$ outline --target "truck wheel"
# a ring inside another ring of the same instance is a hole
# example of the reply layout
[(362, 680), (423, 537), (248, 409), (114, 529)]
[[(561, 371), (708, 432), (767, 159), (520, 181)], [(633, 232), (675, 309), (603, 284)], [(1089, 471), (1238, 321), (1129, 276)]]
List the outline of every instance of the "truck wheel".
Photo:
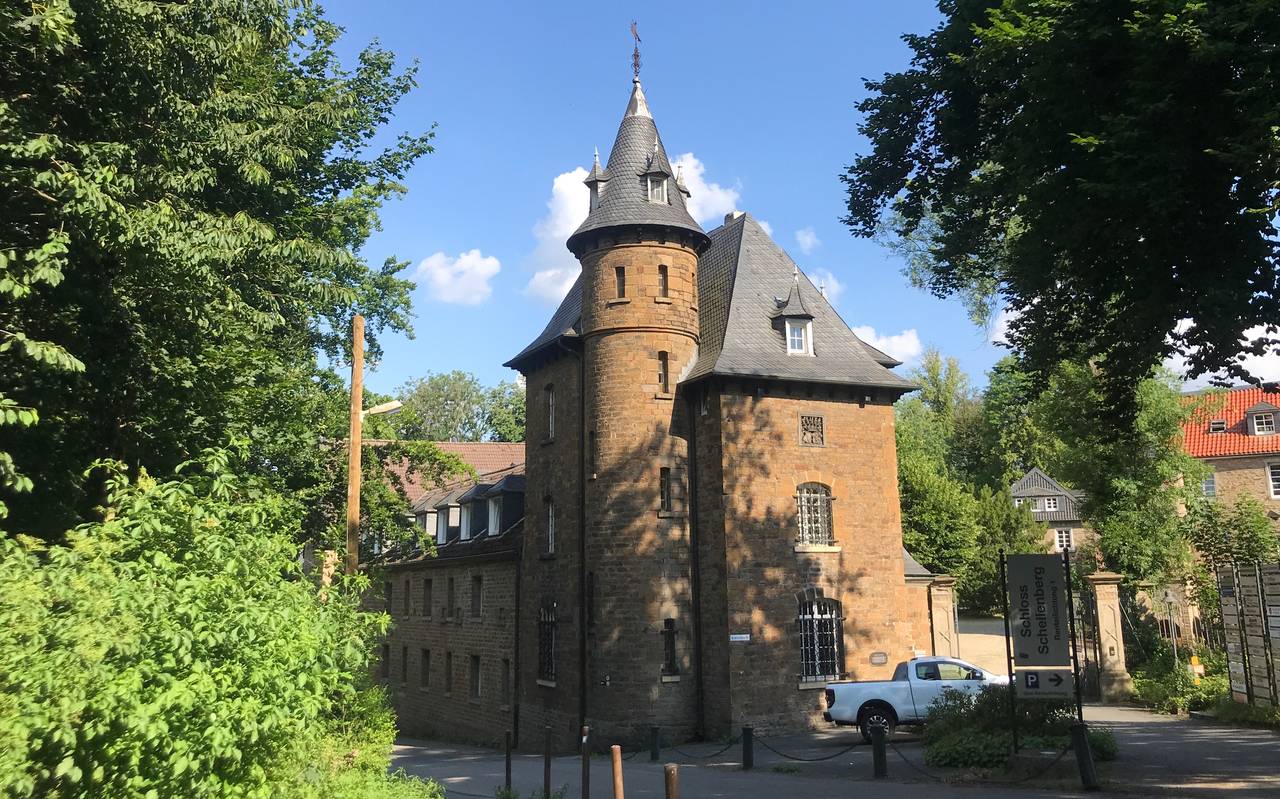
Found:
[(897, 726), (896, 715), (890, 706), (880, 703), (866, 705), (859, 713), (858, 722), (862, 736), (867, 743), (872, 743), (872, 729), (878, 727), (884, 729), (886, 739), (891, 738)]

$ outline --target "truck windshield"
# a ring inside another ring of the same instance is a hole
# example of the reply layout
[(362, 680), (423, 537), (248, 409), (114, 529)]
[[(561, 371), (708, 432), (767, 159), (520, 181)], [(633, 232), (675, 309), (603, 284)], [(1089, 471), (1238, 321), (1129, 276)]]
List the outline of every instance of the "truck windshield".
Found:
[(907, 680), (908, 674), (907, 662), (900, 662), (896, 667), (892, 677), (892, 681), (903, 681)]

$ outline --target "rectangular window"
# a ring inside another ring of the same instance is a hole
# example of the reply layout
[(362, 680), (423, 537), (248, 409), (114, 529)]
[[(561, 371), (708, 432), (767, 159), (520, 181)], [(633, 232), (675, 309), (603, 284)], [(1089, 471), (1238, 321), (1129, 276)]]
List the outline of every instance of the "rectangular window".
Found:
[(546, 416), (547, 432), (546, 439), (549, 440), (553, 439), (555, 435), (555, 400), (554, 385), (548, 384), (544, 389), (544, 400), (546, 412)]
[(451, 694), (453, 685), (453, 652), (446, 652), (444, 674), (444, 694)]
[(659, 265), (658, 270), (658, 296), (665, 298), (669, 296), (669, 270), (667, 265)]
[(390, 678), (390, 644), (383, 644), (381, 648), (381, 657), (380, 672), (383, 679)]
[(657, 203), (667, 203), (666, 179), (662, 177), (651, 177), (648, 177), (648, 198), (650, 202)]
[(817, 682), (841, 678), (843, 674), (843, 628), (839, 602), (820, 597), (800, 602), (798, 616), (801, 650), (801, 672), (800, 677), (802, 681)]
[(432, 535), (436, 534), (437, 526), (437, 516), (436, 511), (433, 509), (427, 511), (423, 517), (424, 521), (423, 525), (423, 529), (428, 535)]
[(511, 665), (509, 659), (504, 658), (501, 662), (501, 668), (500, 677), (501, 705), (508, 706), (511, 702)]
[(1221, 433), (1226, 431), (1226, 425), (1225, 420), (1211, 420), (1208, 429), (1209, 433)]
[(809, 354), (810, 350), (808, 344), (808, 323), (802, 320), (786, 320), (786, 327), (788, 354)]
[(1045, 499), (1045, 511), (1058, 511), (1058, 498), (1054, 497), (1049, 497)]
[(544, 553), (550, 555), (555, 553), (555, 515), (553, 502), (548, 498), (546, 501), (546, 517), (545, 521), (546, 527), (544, 545)]
[(460, 519), (460, 540), (465, 541), (471, 539), (471, 521), (472, 507), (471, 502), (461, 506)]
[(834, 545), (834, 538), (832, 520), (832, 497), (829, 487), (818, 483), (806, 483), (798, 487), (797, 496), (798, 524), (796, 542), (802, 545)]
[(488, 530), (490, 535), (498, 535), (502, 533), (501, 522), (501, 514), (502, 500), (500, 496), (493, 497), (488, 500)]
[(1216, 497), (1216, 473), (1211, 471), (1204, 479), (1202, 483), (1202, 495), (1206, 498), (1212, 498)]
[(704, 390), (701, 394), (699, 400), (699, 413), (701, 416), (705, 416), (709, 414), (710, 399), (710, 392)]
[(1276, 432), (1275, 417), (1274, 413), (1263, 413), (1255, 414), (1253, 418), (1254, 422), (1254, 430), (1255, 434), (1260, 435), (1272, 434)]
[(626, 298), (626, 284), (625, 267), (619, 266), (615, 268), (615, 294), (616, 298)]
[(538, 628), (538, 665), (537, 680), (554, 683), (556, 678), (555, 661), (555, 643), (556, 609), (555, 603), (542, 606), (539, 613)]
[(663, 633), (663, 649), (664, 653), (662, 675), (678, 675), (679, 671), (676, 653), (676, 632), (674, 619), (669, 618), (664, 620)]
[(430, 684), (431, 651), (425, 648), (420, 650), (419, 686), (422, 688), (428, 688)]
[(1014, 503), (1015, 507), (1022, 507), (1025, 500), (1022, 498), (1015, 498)]
[(473, 575), (471, 579), (471, 604), (470, 613), (473, 618), (477, 618), (482, 615), (483, 595), (483, 577), (480, 575)]
[(437, 512), (437, 538), (436, 542), (439, 547), (447, 543), (448, 525), (448, 510), (442, 513)]
[(481, 696), (481, 660), (479, 655), (470, 655), (470, 672), (469, 676), (470, 690), (470, 698), (477, 701)]
[(660, 510), (667, 512), (672, 511), (672, 484), (671, 469), (667, 467), (660, 467)]
[(457, 609), (455, 599), (455, 577), (449, 577), (447, 581), (446, 612), (446, 618), (452, 619), (455, 617)]
[(402, 646), (400, 665), (400, 677), (401, 683), (407, 683), (408, 679), (408, 646)]
[(1056, 547), (1058, 551), (1063, 551), (1073, 547), (1073, 540), (1072, 529), (1060, 529), (1056, 530)]
[(662, 393), (669, 393), (669, 353), (661, 350), (658, 354), (658, 385)]
[(425, 579), (423, 585), (423, 615), (429, 619), (432, 615), (433, 591), (433, 583), (431, 579)]
[(411, 611), (411, 581), (407, 577), (404, 583), (403, 604), (403, 613), (406, 617), (410, 615)]
[(1273, 463), (1268, 466), (1269, 471), (1270, 493), (1271, 498), (1280, 498), (1280, 463)]
[(385, 601), (385, 605), (389, 614), (394, 614), (393, 607), (393, 584), (389, 581), (384, 581), (383, 585)]

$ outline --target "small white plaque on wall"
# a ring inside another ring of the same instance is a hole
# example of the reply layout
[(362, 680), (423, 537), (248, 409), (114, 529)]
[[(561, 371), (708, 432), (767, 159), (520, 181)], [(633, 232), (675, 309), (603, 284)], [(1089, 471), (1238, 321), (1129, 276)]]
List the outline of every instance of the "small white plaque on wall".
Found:
[(729, 642), (750, 642), (751, 638), (751, 633), (738, 633), (736, 634), (729, 634)]

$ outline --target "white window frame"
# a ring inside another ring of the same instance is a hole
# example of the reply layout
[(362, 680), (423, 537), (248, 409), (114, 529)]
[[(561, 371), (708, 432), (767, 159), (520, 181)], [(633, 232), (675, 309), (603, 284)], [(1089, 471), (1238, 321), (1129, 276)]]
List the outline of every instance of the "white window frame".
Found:
[(1226, 424), (1225, 420), (1211, 420), (1207, 431), (1212, 434), (1222, 433), (1226, 432)]
[(550, 555), (555, 555), (555, 522), (554, 503), (548, 499), (546, 509), (546, 523), (545, 554)]
[(544, 392), (546, 400), (547, 420), (547, 440), (554, 440), (555, 432), (555, 391), (554, 386), (549, 384), (545, 387)]
[(1014, 506), (1020, 508), (1022, 507), (1025, 501), (1024, 498), (1018, 497), (1014, 499)]
[(665, 204), (668, 202), (667, 195), (667, 178), (660, 176), (647, 176), (647, 194), (649, 202)]
[(471, 536), (471, 511), (472, 513), (471, 503), (466, 503), (461, 506), (460, 517), (460, 533), (459, 540), (464, 541), (470, 540)]
[(502, 500), (501, 496), (488, 498), (488, 531), (490, 535), (498, 535), (502, 533), (501, 524), (501, 514)]
[[(1074, 531), (1070, 528), (1059, 528), (1055, 530), (1055, 544), (1056, 550), (1060, 552), (1070, 548), (1074, 549)], [(1065, 535), (1065, 547), (1064, 544), (1064, 533)]]
[(447, 543), (448, 521), (449, 513), (447, 508), (444, 513), (436, 512), (436, 525), (437, 545), (443, 545)]
[[(788, 319), (785, 323), (785, 332), (788, 355), (813, 355), (812, 332), (812, 320), (796, 320)], [(793, 347), (793, 335), (797, 331), (801, 338), (801, 348)]]
[(1045, 505), (1045, 511), (1058, 511), (1058, 497), (1048, 497), (1044, 499)]
[[(1275, 414), (1271, 412), (1253, 414), (1252, 420), (1254, 435), (1270, 435), (1276, 433), (1276, 427)], [(1266, 427), (1264, 430), (1262, 422), (1265, 417), (1266, 423)]]
[(1216, 471), (1211, 470), (1208, 475), (1202, 482), (1201, 487), (1202, 496), (1208, 499), (1216, 498)]
[(797, 621), (800, 633), (799, 640), (801, 651), (801, 682), (823, 683), (843, 678), (844, 655), (842, 606), (838, 601), (818, 597), (805, 597), (798, 608)]
[(1270, 492), (1271, 499), (1280, 499), (1280, 462), (1273, 462), (1268, 464), (1268, 469), (1267, 474), (1269, 482)]
[(808, 545), (831, 546), (835, 544), (834, 527), (833, 495), (830, 486), (815, 482), (806, 482), (797, 487), (796, 499), (797, 505), (796, 545)]

